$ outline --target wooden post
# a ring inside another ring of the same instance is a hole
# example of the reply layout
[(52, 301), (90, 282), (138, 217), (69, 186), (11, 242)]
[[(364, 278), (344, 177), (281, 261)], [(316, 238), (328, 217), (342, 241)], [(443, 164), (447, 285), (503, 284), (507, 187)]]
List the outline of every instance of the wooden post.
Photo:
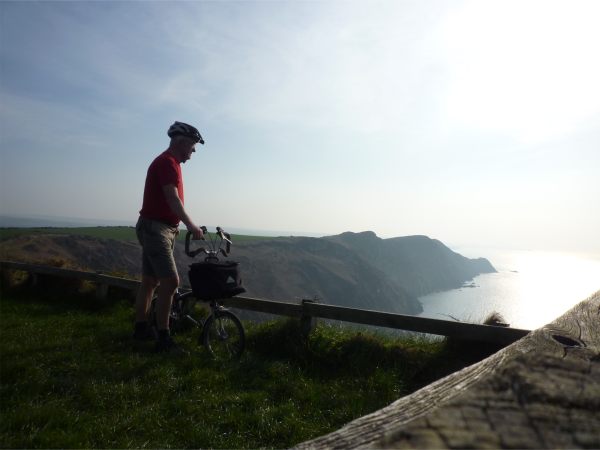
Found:
[(310, 315), (305, 305), (310, 304), (314, 304), (319, 302), (319, 298), (315, 297), (312, 299), (302, 299), (301, 303), (302, 307), (302, 315), (300, 319), (301, 329), (302, 334), (304, 338), (307, 338), (316, 325), (316, 318)]

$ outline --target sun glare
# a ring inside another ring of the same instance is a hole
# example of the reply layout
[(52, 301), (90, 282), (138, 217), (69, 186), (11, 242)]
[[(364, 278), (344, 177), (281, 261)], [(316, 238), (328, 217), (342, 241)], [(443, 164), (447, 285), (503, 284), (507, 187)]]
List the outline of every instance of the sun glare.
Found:
[[(600, 2), (486, 2), (468, 2), (467, 7), (450, 16), (445, 28), (445, 41), (447, 56), (453, 75), (446, 106), (449, 117), (462, 126), (473, 126), (515, 134), (520, 141), (541, 141), (567, 132), (590, 115), (599, 111), (600, 103), (600, 59), (592, 56), (596, 53), (600, 35), (596, 22), (600, 12)], [(589, 7), (594, 8), (599, 14), (590, 14)]]
[(515, 310), (510, 313), (514, 316), (519, 317), (525, 323), (530, 323), (532, 328), (550, 322), (566, 312), (565, 304), (570, 307), (590, 296), (600, 288), (600, 264), (597, 260), (586, 259), (563, 253), (525, 252), (519, 254), (515, 259), (515, 267), (518, 267), (519, 276), (515, 278), (516, 282), (516, 290), (520, 298), (514, 304)]

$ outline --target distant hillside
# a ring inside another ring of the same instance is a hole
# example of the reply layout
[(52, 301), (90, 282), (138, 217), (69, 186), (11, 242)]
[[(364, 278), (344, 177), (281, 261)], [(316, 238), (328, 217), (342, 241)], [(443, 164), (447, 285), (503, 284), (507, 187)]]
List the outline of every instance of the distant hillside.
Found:
[(360, 254), (364, 259), (387, 275), (391, 281), (402, 287), (413, 296), (421, 296), (432, 292), (447, 290), (460, 287), (466, 281), (482, 273), (497, 272), (486, 258), (470, 259), (452, 251), (440, 241), (423, 236), (412, 236), (381, 239), (372, 232), (354, 233), (348, 232), (339, 235), (326, 238), (334, 242), (338, 242)]
[(296, 299), (319, 297), (324, 303), (360, 308), (412, 314), (421, 312), (422, 308), (417, 299), (400, 286), (390, 281), (384, 273), (358, 256), (352, 250), (329, 240), (318, 238), (297, 237), (243, 243), (235, 248), (233, 259), (240, 261), (244, 276), (244, 282), (249, 294), (267, 298)]
[[(428, 293), (458, 287), (478, 274), (496, 271), (486, 259), (468, 259), (450, 250), (439, 241), (420, 236), (381, 239), (371, 232), (360, 233), (348, 233), (322, 238), (296, 237), (253, 240), (247, 239), (235, 244), (231, 258), (241, 263), (243, 280), (248, 295), (294, 302), (304, 298), (318, 297), (323, 303), (400, 313), (415, 314), (423, 311), (417, 297)], [(138, 243), (132, 240), (105, 239), (100, 237), (62, 234), (31, 234), (7, 237), (0, 242), (0, 258), (19, 261), (57, 264), (108, 273), (126, 273), (136, 277), (140, 276), (141, 251)], [(176, 260), (183, 284), (187, 284), (188, 265), (192, 262), (183, 252), (183, 242), (178, 241), (175, 248)]]
[(92, 236), (64, 234), (33, 234), (5, 238), (0, 243), (0, 258), (9, 260), (52, 265), (71, 268), (109, 273), (113, 272), (126, 273), (132, 276), (139, 276), (140, 268), (141, 252), (139, 243), (129, 240), (106, 239)]

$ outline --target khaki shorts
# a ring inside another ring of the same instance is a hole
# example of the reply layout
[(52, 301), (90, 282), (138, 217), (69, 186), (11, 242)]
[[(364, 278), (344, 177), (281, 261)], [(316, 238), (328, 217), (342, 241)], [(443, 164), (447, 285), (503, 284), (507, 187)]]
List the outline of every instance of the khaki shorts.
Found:
[(165, 224), (161, 222), (140, 217), (136, 225), (136, 233), (139, 241), (142, 246), (142, 271), (143, 275), (151, 276), (157, 279), (174, 277), (178, 276), (173, 251), (176, 237), (178, 233), (178, 228)]

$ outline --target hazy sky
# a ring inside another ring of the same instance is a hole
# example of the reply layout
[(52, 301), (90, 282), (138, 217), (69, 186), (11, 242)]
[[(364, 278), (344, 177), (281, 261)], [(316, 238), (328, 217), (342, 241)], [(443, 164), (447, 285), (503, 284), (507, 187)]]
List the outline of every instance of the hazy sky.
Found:
[(175, 119), (197, 125), (207, 143), (183, 166), (187, 208), (198, 223), (241, 228), (324, 233), (371, 230), (384, 237), (424, 233), (447, 243), (555, 250), (600, 251), (600, 1), (369, 1), (122, 2), (0, 2), (0, 115), (1, 213), (5, 215), (44, 215), (136, 221), (148, 163), (168, 146), (166, 130)]

